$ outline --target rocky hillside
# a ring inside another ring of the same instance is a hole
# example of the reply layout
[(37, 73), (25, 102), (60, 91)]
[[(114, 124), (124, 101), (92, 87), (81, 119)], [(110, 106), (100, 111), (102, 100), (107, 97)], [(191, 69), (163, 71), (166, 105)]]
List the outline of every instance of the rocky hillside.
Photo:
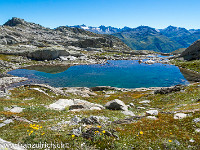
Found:
[(196, 30), (188, 30), (184, 28), (177, 27), (171, 26), (168, 27), (164, 29), (161, 29), (160, 32), (161, 33), (172, 40), (176, 42), (182, 46), (179, 48), (186, 48), (190, 46), (193, 42), (199, 39), (200, 39), (200, 31)]
[[(27, 55), (30, 57), (35, 57), (35, 53), (31, 53), (34, 51), (41, 50), (36, 54), (44, 55), (48, 55), (50, 50), (53, 55), (52, 59), (54, 59), (60, 55), (69, 55), (70, 53), (74, 54), (75, 53), (79, 53), (88, 49), (89, 48), (113, 49), (118, 50), (129, 50), (131, 49), (117, 38), (111, 35), (101, 35), (97, 34), (77, 28), (63, 27), (59, 27), (55, 29), (51, 29), (43, 27), (41, 25), (24, 21), (25, 20), (17, 18), (13, 18), (8, 21), (2, 26), (0, 26), (0, 49), (1, 53), (17, 53), (21, 55)], [(47, 51), (43, 54), (44, 50)], [(36, 57), (37, 60), (40, 57)], [(44, 59), (46, 58), (41, 58)]]
[(186, 60), (194, 60), (198, 59), (199, 61), (200, 57), (200, 40), (198, 40), (195, 42), (184, 51), (183, 50), (182, 54), (179, 56), (182, 57)]

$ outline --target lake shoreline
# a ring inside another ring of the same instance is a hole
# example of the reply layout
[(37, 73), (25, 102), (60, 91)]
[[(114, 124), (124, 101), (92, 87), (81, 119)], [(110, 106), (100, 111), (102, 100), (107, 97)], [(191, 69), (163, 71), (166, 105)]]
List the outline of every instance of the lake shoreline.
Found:
[[(37, 61), (37, 63), (33, 64), (15, 65), (14, 65), (10, 68), (6, 70), (2, 75), (2, 72), (0, 78), (5, 77), (14, 77), (11, 75), (6, 73), (12, 70), (24, 68), (36, 66), (36, 67), (39, 66), (60, 66), (64, 67), (68, 66), (68, 67), (80, 65), (84, 65), (99, 64), (103, 64), (107, 63), (108, 60), (106, 59), (90, 59), (90, 61), (88, 62), (74, 61), (76, 62), (70, 61), (59, 61), (55, 60), (47, 61)], [(143, 56), (136, 56), (131, 58), (131, 60), (136, 60), (140, 61), (146, 59), (148, 59), (148, 61), (152, 61), (156, 59), (157, 62), (155, 63), (162, 63), (162, 61), (157, 61), (160, 59), (155, 55), (151, 55), (154, 57), (150, 57), (145, 55)], [(148, 91), (149, 90), (157, 90), (163, 88), (168, 88), (166, 87), (154, 87), (144, 88), (140, 87), (142, 88), (122, 88), (120, 89), (125, 89), (130, 90), (128, 89), (144, 90)], [(128, 60), (128, 58), (122, 57), (118, 57), (116, 58), (111, 59), (113, 60)], [(195, 83), (193, 81), (193, 76), (191, 76), (191, 80), (190, 79), (190, 73), (187, 74), (187, 79), (188, 81), (192, 81), (191, 83)], [(174, 65), (169, 62), (164, 61), (163, 63), (165, 64)], [(111, 88), (115, 88), (119, 89), (121, 88), (113, 87)], [(22, 60), (25, 60), (26, 62), (27, 58), (26, 58)], [(73, 87), (71, 88), (75, 88), (77, 87)], [(141, 62), (144, 63), (146, 62)], [(148, 64), (147, 62), (146, 64)]]

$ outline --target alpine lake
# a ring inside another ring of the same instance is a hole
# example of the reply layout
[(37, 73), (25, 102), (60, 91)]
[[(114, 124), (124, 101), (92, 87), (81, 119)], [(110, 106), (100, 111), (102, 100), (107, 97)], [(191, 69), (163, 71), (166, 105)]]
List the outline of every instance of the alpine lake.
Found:
[(104, 64), (81, 65), (73, 66), (34, 66), (13, 70), (7, 73), (19, 77), (25, 77), (29, 79), (25, 82), (27, 83), (47, 84), (54, 87), (87, 87), (104, 86), (108, 86), (122, 88), (137, 88), (160, 87), (167, 87), (179, 84), (190, 84), (185, 78), (178, 67), (173, 65), (158, 63), (151, 64), (139, 63), (138, 60), (109, 60)]

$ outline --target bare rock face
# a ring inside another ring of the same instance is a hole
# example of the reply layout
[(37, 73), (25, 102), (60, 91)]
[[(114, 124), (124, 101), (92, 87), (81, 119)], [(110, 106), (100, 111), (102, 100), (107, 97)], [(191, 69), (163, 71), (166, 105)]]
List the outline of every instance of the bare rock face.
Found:
[[(28, 53), (30, 58), (38, 60), (48, 60), (58, 58), (58, 56), (68, 56), (71, 50), (78, 51), (86, 50), (89, 48), (100, 48), (109, 49), (111, 48), (119, 51), (124, 50), (129, 50), (131, 49), (120, 40), (116, 37), (109, 35), (103, 35), (97, 34), (87, 31), (83, 29), (67, 27), (65, 26), (59, 27), (55, 29), (46, 28), (38, 24), (32, 23), (19, 18), (14, 17), (6, 22), (3, 26), (0, 26), (0, 53), (7, 53), (15, 55), (23, 55)], [(62, 51), (61, 50), (69, 51), (69, 53)], [(76, 50), (72, 48), (72, 47), (76, 47)]]
[(21, 25), (25, 24), (25, 21), (24, 20), (19, 18), (13, 17), (12, 19), (7, 21), (4, 25), (7, 26), (15, 26), (21, 24)]
[(195, 60), (200, 59), (200, 40), (198, 40), (191, 45), (184, 51), (183, 50), (182, 54), (179, 56), (182, 57), (186, 60)]

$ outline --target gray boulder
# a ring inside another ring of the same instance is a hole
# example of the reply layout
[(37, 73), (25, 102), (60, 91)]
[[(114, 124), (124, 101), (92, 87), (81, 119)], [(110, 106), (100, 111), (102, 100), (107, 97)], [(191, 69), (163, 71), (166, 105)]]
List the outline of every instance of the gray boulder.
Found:
[(158, 120), (158, 118), (154, 116), (147, 116), (146, 118), (154, 120)]
[(127, 111), (128, 109), (128, 108), (124, 103), (124, 102), (118, 99), (116, 99), (111, 101), (110, 101), (105, 104), (105, 106), (107, 109), (116, 110), (122, 110)]
[(158, 114), (158, 110), (150, 110), (145, 112), (147, 113), (145, 114), (150, 115), (157, 116)]
[(66, 107), (69, 107), (69, 110), (94, 110), (95, 107), (95, 110), (100, 110), (105, 108), (102, 105), (88, 102), (88, 101), (77, 99), (59, 99), (59, 100), (54, 103), (53, 103), (46, 107), (48, 108), (56, 110), (65, 110)]
[(71, 125), (75, 125), (80, 124), (78, 123), (82, 120), (78, 117), (76, 116), (70, 120), (70, 123)]
[(60, 99), (54, 103), (50, 104), (48, 107), (48, 108), (56, 110), (66, 110), (64, 109), (68, 106), (74, 105), (74, 101), (69, 99)]
[(141, 101), (138, 103), (142, 104), (146, 104), (152, 102), (148, 100), (143, 100), (145, 101)]
[(24, 108), (18, 107), (12, 107), (14, 108), (10, 109), (10, 112), (17, 113), (21, 113), (22, 112)]
[(80, 136), (82, 134), (81, 129), (81, 127), (77, 128), (79, 129), (72, 129), (72, 131), (71, 131), (73, 135), (78, 136)]
[(174, 115), (174, 119), (182, 119), (187, 117), (187, 114), (181, 113), (177, 113)]
[(127, 116), (135, 116), (135, 114), (131, 111), (122, 111), (123, 114)]
[(68, 56), (71, 54), (65, 50), (53, 49), (41, 49), (43, 50), (38, 50), (31, 52), (30, 52), (24, 55), (27, 55), (27, 57), (35, 60), (52, 60), (58, 58), (60, 57), (58, 56)]
[(92, 124), (100, 124), (99, 119), (97, 117), (93, 116), (92, 116), (88, 118), (83, 118), (80, 123), (91, 125)]
[(196, 123), (199, 123), (200, 122), (200, 118), (196, 118), (192, 120)]

